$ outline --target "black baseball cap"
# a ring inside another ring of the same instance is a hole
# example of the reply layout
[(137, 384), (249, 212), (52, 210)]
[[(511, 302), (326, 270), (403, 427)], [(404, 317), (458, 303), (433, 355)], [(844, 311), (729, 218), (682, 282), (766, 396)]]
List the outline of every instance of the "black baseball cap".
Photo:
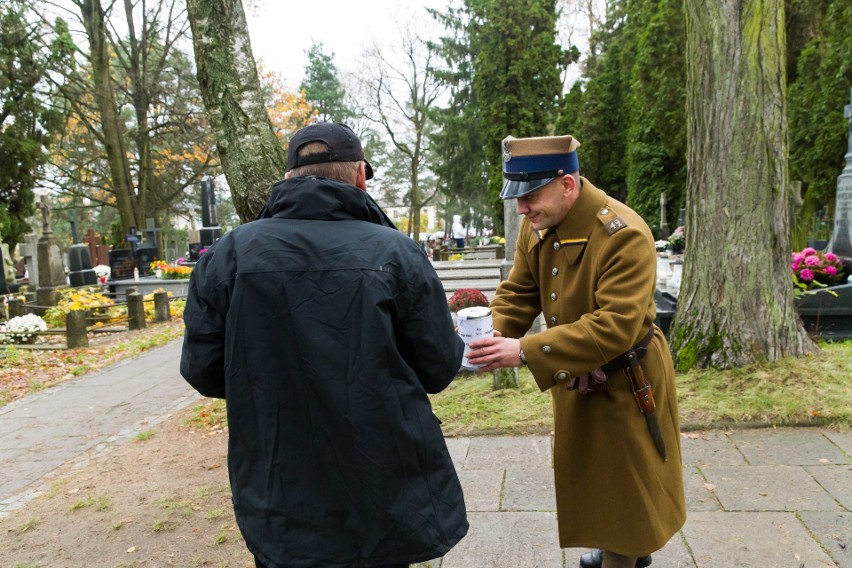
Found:
[[(373, 169), (365, 158), (360, 141), (350, 127), (339, 123), (315, 123), (302, 128), (291, 138), (288, 150), (288, 162), (290, 169), (302, 166), (330, 162), (347, 162), (364, 161), (366, 168), (366, 179), (373, 179)], [(310, 142), (324, 142), (327, 146), (329, 151), (305, 156), (298, 156), (299, 148)]]

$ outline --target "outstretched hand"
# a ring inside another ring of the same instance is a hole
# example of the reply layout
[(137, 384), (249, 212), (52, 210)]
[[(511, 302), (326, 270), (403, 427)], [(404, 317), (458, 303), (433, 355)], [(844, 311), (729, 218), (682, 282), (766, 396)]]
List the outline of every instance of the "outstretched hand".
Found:
[(519, 367), (523, 365), (519, 355), (521, 342), (517, 339), (503, 337), (501, 333), (495, 330), (494, 336), (474, 341), (467, 347), (467, 358), (470, 363), (476, 365), (484, 365), (477, 370), (483, 372), (508, 367)]

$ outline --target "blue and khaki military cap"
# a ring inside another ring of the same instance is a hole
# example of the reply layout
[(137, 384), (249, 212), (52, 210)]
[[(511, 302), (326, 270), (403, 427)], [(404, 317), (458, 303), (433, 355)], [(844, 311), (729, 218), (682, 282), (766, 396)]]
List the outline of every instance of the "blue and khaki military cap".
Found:
[(570, 135), (562, 136), (521, 138), (507, 137), (502, 142), (504, 186), (499, 197), (505, 200), (518, 198), (528, 194), (547, 184), (556, 177), (579, 171), (579, 163), (576, 151), (581, 144)]

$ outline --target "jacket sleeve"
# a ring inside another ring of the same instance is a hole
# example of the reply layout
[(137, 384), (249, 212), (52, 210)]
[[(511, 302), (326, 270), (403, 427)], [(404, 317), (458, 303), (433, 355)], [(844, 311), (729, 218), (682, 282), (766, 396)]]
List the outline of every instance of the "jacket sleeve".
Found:
[(464, 350), (464, 342), (455, 332), (442, 283), (424, 254), (417, 250), (417, 257), (407, 279), (407, 292), (400, 299), (408, 305), (399, 307), (400, 320), (396, 331), (399, 350), (405, 360), (415, 371), (426, 392), (430, 394), (438, 393), (448, 386), (459, 371)]
[(494, 298), (490, 304), (494, 321), (494, 328), (507, 337), (520, 338), (529, 330), (541, 310), (540, 290), (536, 281), (537, 263), (537, 256), (529, 253), (530, 238), (537, 238), (532, 235), (528, 221), (524, 220), (517, 242), (513, 264), (507, 279), (499, 284)]
[(202, 256), (191, 274), (184, 314), (185, 332), (180, 365), (181, 375), (201, 394), (208, 397), (225, 398), (224, 358), (225, 348), (225, 322), (227, 311), (227, 301), (218, 275), (226, 271), (220, 266), (228, 255), (218, 246), (213, 246)]

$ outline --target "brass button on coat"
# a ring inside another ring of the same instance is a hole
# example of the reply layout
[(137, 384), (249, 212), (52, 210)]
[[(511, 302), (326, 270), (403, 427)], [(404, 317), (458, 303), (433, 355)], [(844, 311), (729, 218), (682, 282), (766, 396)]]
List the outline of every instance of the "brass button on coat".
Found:
[(542, 349), (543, 353), (547, 354), (551, 353), (551, 347), (547, 345), (546, 345), (542, 347)]
[(555, 242), (553, 245), (554, 250), (559, 250), (561, 245), (560, 244), (559, 242)]
[(560, 371), (556, 373), (554, 377), (556, 381), (561, 382), (566, 381), (569, 377), (569, 373), (565, 371)]
[(554, 276), (558, 275), (559, 271), (558, 268), (554, 267), (551, 272), (553, 276)]
[(609, 213), (609, 210), (606, 208), (605, 208), (600, 211), (601, 216), (602, 215), (605, 215)]
[(556, 292), (552, 292), (550, 298), (551, 296), (551, 300), (557, 300), (557, 294)]
[(550, 319), (550, 324), (552, 325), (556, 325), (557, 321), (557, 318), (554, 316), (553, 315)]

